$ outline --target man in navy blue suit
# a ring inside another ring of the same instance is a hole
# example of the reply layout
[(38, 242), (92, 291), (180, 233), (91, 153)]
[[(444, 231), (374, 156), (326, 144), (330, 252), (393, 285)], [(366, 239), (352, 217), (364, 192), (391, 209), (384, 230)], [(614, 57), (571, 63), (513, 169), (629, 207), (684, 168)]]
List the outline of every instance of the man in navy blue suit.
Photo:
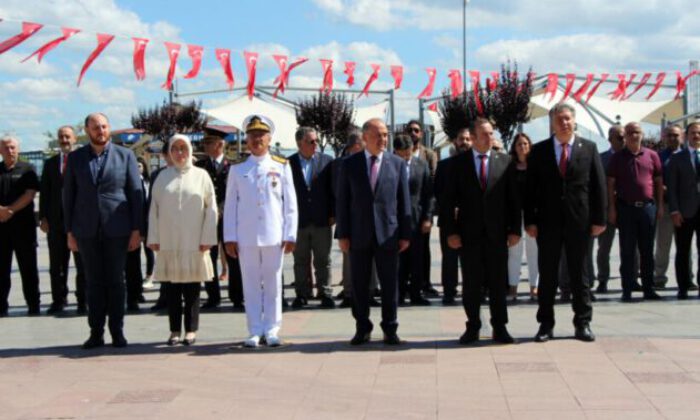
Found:
[(390, 345), (402, 344), (397, 334), (398, 278), (397, 272), (398, 254), (409, 248), (411, 233), (411, 220), (410, 199), (405, 160), (385, 152), (388, 139), (388, 129), (381, 119), (371, 119), (362, 126), (362, 135), (366, 145), (365, 151), (351, 156), (343, 160), (338, 182), (338, 194), (336, 206), (337, 224), (336, 233), (341, 251), (351, 255), (351, 276), (354, 296), (352, 312), (356, 322), (356, 333), (349, 344), (358, 345), (369, 342), (373, 326), (369, 318), (369, 295), (372, 261), (376, 262), (377, 273), (381, 287), (382, 319), (381, 326), (384, 333), (384, 343)]
[(125, 306), (125, 290), (124, 273), (127, 251), (135, 250), (140, 245), (143, 228), (143, 193), (135, 156), (130, 150), (110, 143), (110, 127), (107, 117), (99, 112), (86, 116), (85, 127), (90, 140), (89, 144), (69, 154), (64, 179), (63, 199), (65, 227), (69, 249), (73, 252), (80, 252), (85, 272), (87, 289), (88, 317), (90, 336), (83, 346), (84, 350), (104, 345), (103, 335), (107, 316), (109, 316), (109, 327), (113, 347), (125, 347), (127, 342), (123, 334), (123, 321)]

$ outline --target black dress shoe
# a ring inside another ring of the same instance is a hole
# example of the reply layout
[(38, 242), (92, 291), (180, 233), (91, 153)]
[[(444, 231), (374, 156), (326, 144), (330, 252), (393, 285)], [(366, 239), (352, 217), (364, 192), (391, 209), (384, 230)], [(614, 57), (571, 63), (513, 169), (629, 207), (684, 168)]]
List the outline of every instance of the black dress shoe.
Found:
[(102, 336), (92, 335), (83, 343), (82, 348), (86, 350), (104, 346), (105, 342)]
[(641, 285), (639, 283), (635, 282), (634, 283), (632, 289), (632, 291), (643, 291), (643, 289)]
[(352, 299), (349, 297), (345, 297), (341, 302), (339, 305), (340, 308), (347, 308), (352, 307)]
[(534, 338), (534, 341), (537, 342), (542, 343), (546, 342), (550, 340), (554, 337), (553, 334), (553, 328), (541, 325), (539, 329)]
[(510, 335), (505, 326), (500, 326), (498, 327), (494, 327), (492, 334), (492, 339), (496, 342), (504, 344), (510, 344), (515, 343), (515, 339)]
[(590, 294), (591, 300), (592, 302), (596, 302), (597, 300), (597, 298), (594, 293), (592, 293)]
[(442, 304), (445, 306), (452, 306), (456, 305), (456, 301), (454, 296), (444, 296), (442, 299)]
[(432, 286), (425, 289), (424, 290), (424, 295), (430, 297), (437, 297), (439, 296), (439, 292), (433, 287)]
[(288, 308), (289, 306), (289, 304), (287, 300), (283, 298), (282, 299), (282, 307), (284, 308)]
[(407, 305), (406, 299), (404, 298), (399, 298), (398, 301), (398, 306), (401, 307), (406, 307)]
[(77, 314), (79, 315), (83, 315), (87, 314), (87, 307), (85, 303), (78, 303), (76, 310)]
[(596, 289), (596, 293), (600, 293), (603, 294), (608, 293), (608, 291), (607, 282), (600, 282), (599, 280), (599, 283)]
[(587, 342), (591, 342), (595, 341), (595, 337), (591, 330), (589, 325), (583, 325), (585, 326), (580, 326), (576, 327), (575, 332), (575, 338), (581, 341)]
[(307, 305), (307, 301), (305, 298), (301, 297), (296, 297), (292, 303), (292, 308), (296, 309), (300, 309)]
[(430, 306), (431, 302), (427, 299), (421, 296), (413, 298), (412, 297), (410, 301), (412, 305), (421, 306)]
[(130, 312), (138, 312), (140, 309), (139, 304), (136, 302), (131, 302), (127, 304), (127, 310)]
[(213, 301), (209, 300), (207, 300), (200, 308), (200, 309), (205, 310), (213, 310), (218, 308), (220, 304), (220, 302)]
[(241, 302), (234, 302), (232, 307), (232, 311), (235, 312), (243, 312), (245, 311), (245, 307), (243, 303)]
[(687, 300), (688, 298), (688, 292), (685, 290), (679, 290), (677, 296), (678, 300)]
[(358, 331), (351, 340), (350, 344), (355, 346), (357, 345), (361, 345), (370, 341), (371, 336), (371, 332), (362, 332)]
[(8, 309), (0, 309), (0, 318), (4, 317), (8, 317), (9, 316), (9, 312)]
[(166, 303), (161, 301), (157, 301), (152, 307), (151, 305), (150, 311), (155, 312), (161, 311), (167, 309), (167, 305)]
[(140, 303), (146, 303), (146, 300), (144, 296), (142, 295), (141, 295), (137, 298), (137, 302)]
[(386, 345), (400, 345), (404, 343), (399, 337), (396, 333), (391, 333), (389, 334), (385, 333), (383, 339), (383, 343)]
[(477, 329), (471, 328), (473, 329), (468, 328), (467, 329), (459, 339), (459, 343), (463, 345), (466, 345), (471, 344), (478, 341), (479, 339), (479, 330)]
[(343, 290), (341, 290), (336, 296), (335, 298), (339, 300), (341, 300), (345, 298), (346, 296), (345, 291)]
[(381, 303), (375, 298), (370, 298), (369, 302), (369, 306), (372, 307), (381, 307)]
[(127, 347), (128, 343), (126, 339), (122, 333), (119, 333), (112, 336), (112, 346), (116, 348), (122, 348)]
[(624, 303), (631, 303), (632, 301), (631, 293), (629, 292), (623, 292), (623, 293), (620, 300)]
[(47, 315), (52, 315), (57, 314), (63, 312), (64, 308), (64, 305), (60, 303), (55, 303), (55, 302), (50, 305), (46, 312)]
[(39, 305), (32, 305), (28, 307), (28, 313), (27, 311), (28, 316), (36, 316), (40, 315), (40, 309)]
[(320, 305), (318, 305), (322, 308), (327, 309), (332, 309), (336, 307), (335, 301), (330, 297), (326, 296), (321, 298)]
[(694, 291), (698, 290), (698, 286), (695, 284), (691, 282), (690, 283), (688, 288), (689, 289), (687, 290)]
[(644, 300), (662, 300), (662, 297), (655, 292), (654, 290), (649, 290), (651, 291), (645, 291), (643, 296)]

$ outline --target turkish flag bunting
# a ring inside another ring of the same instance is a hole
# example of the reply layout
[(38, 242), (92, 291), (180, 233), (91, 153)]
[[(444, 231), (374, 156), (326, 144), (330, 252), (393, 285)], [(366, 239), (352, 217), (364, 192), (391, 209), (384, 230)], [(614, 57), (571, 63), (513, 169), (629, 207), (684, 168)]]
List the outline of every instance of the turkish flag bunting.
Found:
[(626, 95), (627, 88), (632, 82), (636, 77), (636, 73), (630, 74), (630, 79), (626, 81), (626, 74), (618, 74), (618, 79), (619, 81), (616, 90), (610, 93), (612, 100), (623, 100)]
[(188, 45), (188, 54), (191, 59), (192, 63), (192, 67), (188, 73), (184, 77), (184, 79), (190, 79), (195, 78), (198, 74), (200, 70), (202, 61), (203, 53), (203, 47), (195, 45)]
[(247, 89), (249, 100), (253, 100), (252, 99), (254, 95), (255, 87), (256, 71), (258, 59), (258, 53), (254, 52), (250, 52), (244, 51), (244, 59), (245, 59), (248, 78)]
[(545, 96), (550, 93), (550, 97), (549, 101), (551, 102), (554, 98), (556, 94), (558, 87), (558, 74), (554, 73), (549, 73), (548, 76), (548, 81), (547, 85), (545, 89)]
[(572, 73), (568, 73), (565, 77), (566, 77), (566, 83), (565, 87), (564, 94), (562, 101), (567, 99), (571, 93), (576, 77), (576, 75)]
[(226, 79), (229, 89), (233, 89), (235, 82), (230, 60), (230, 50), (228, 49), (217, 48), (215, 50), (216, 58), (220, 63), (224, 71)]
[(18, 45), (30, 37), (42, 28), (44, 26), (41, 24), (26, 22), (22, 22), (22, 32), (7, 39), (1, 42), (0, 43), (0, 55)]
[(177, 43), (164, 42), (170, 61), (170, 63), (166, 81), (160, 86), (167, 90), (171, 90), (176, 67), (177, 60), (179, 56), (181, 45)]
[(580, 102), (581, 101), (583, 96), (589, 88), (592, 83), (594, 77), (594, 73), (590, 73), (588, 74), (587, 74), (585, 82), (578, 88), (578, 90), (574, 93), (573, 98), (576, 102)]
[(333, 88), (333, 72), (332, 70), (333, 60), (323, 59), (319, 59), (322, 65), (323, 71), (323, 82), (322, 86), (320, 90), (321, 92), (325, 91), (329, 95)]
[(281, 55), (273, 55), (273, 57), (277, 63), (280, 69), (280, 75), (275, 79), (274, 83), (277, 87), (272, 97), (277, 97), (278, 91), (284, 93), (286, 85), (287, 87), (290, 72), (296, 67), (308, 61), (308, 58), (303, 57), (298, 59), (287, 67), (288, 60), (287, 56)]
[(363, 96), (368, 96), (369, 91), (371, 86), (378, 78), (379, 77), (380, 65), (376, 64), (370, 64), (373, 70), (372, 74), (371, 74), (358, 98)]
[(675, 98), (676, 99), (680, 98), (681, 94), (685, 90), (688, 79), (700, 73), (698, 70), (694, 70), (690, 73), (684, 77), (680, 71), (676, 72), (677, 77), (677, 81), (676, 90), (677, 90)]
[(602, 74), (601, 75), (601, 79), (594, 86), (589, 92), (587, 96), (586, 103), (588, 103), (591, 98), (605, 81), (608, 79), (609, 75), (608, 73), (604, 73)]
[(65, 41), (73, 35), (81, 31), (78, 29), (67, 28), (63, 27), (62, 30), (63, 35), (45, 44), (35, 51), (32, 54), (21, 61), (22, 63), (30, 59), (35, 56), (38, 56), (38, 62), (40, 63), (45, 55), (56, 47), (61, 43)]
[(347, 85), (351, 88), (354, 84), (354, 72), (356, 68), (356, 63), (354, 62), (345, 62), (345, 67), (344, 74), (348, 75), (347, 81)]
[(463, 93), (464, 89), (464, 86), (460, 70), (453, 70), (455, 69), (449, 71), (448, 76), (450, 78), (451, 96), (454, 99)]
[(497, 89), (500, 76), (499, 72), (491, 72), (491, 79), (487, 80), (487, 86), (489, 90), (494, 91)]
[(394, 65), (390, 67), (391, 74), (393, 79), (394, 79), (394, 89), (396, 90), (401, 88), (401, 86), (403, 78), (403, 66), (398, 65)]
[(429, 110), (433, 112), (438, 112), (438, 102), (434, 102), (427, 107), (428, 109)]
[(642, 77), (633, 91), (622, 99), (626, 100), (628, 99), (635, 94), (645, 86), (648, 81), (651, 77), (652, 73), (645, 73)]
[(645, 99), (648, 100), (655, 95), (660, 88), (666, 76), (666, 72), (661, 72), (657, 74), (655, 85)]
[(145, 79), (146, 75), (145, 66), (145, 50), (149, 41), (148, 39), (140, 38), (132, 38), (134, 42), (133, 61), (133, 66), (135, 74), (136, 79), (140, 81)]
[(434, 88), (436, 77), (436, 73), (437, 73), (435, 68), (427, 68), (426, 71), (428, 73), (429, 79), (428, 83), (421, 93), (419, 94), (418, 99), (425, 98), (432, 96)]
[(477, 109), (478, 114), (482, 116), (484, 115), (484, 108), (480, 96), (481, 91), (480, 84), (480, 72), (473, 70), (469, 72), (471, 77), (472, 85), (472, 91)]
[(77, 82), (77, 86), (79, 86), (85, 73), (94, 61), (110, 43), (114, 39), (114, 35), (104, 34), (99, 34), (98, 32), (97, 36), (98, 44), (96, 47), (88, 57), (83, 65)]

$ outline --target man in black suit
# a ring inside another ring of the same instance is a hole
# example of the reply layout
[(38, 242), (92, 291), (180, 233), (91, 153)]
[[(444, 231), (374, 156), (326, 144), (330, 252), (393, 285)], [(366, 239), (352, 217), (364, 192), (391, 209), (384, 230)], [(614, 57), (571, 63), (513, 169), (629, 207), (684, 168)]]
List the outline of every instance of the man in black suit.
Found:
[[(209, 134), (202, 140), (207, 157), (196, 162), (195, 166), (205, 169), (209, 174), (213, 182), (219, 211), (218, 234), (219, 244), (210, 249), (210, 254), (214, 268), (214, 276), (211, 282), (205, 282), (205, 288), (208, 298), (202, 306), (203, 309), (215, 309), (221, 304), (221, 297), (219, 281), (218, 264), (219, 249), (223, 241), (223, 210), (226, 197), (226, 184), (231, 163), (224, 155), (225, 142), (223, 138)], [(228, 290), (229, 298), (232, 302), (234, 310), (243, 310), (243, 299), (242, 278), (239, 259), (232, 257), (225, 253), (228, 270)]]
[(338, 222), (336, 235), (342, 252), (349, 252), (351, 257), (351, 273), (354, 295), (352, 312), (356, 322), (356, 333), (350, 342), (353, 346), (369, 342), (373, 326), (369, 318), (369, 294), (372, 263), (374, 259), (381, 288), (382, 312), (382, 326), (385, 344), (396, 345), (402, 343), (397, 334), (398, 322), (397, 317), (398, 295), (397, 273), (398, 255), (409, 247), (410, 232), (410, 203), (405, 160), (385, 152), (388, 139), (388, 129), (381, 119), (370, 119), (362, 126), (363, 138), (366, 143), (366, 149), (345, 159), (341, 163), (336, 212)]
[(399, 264), (399, 305), (405, 304), (405, 295), (409, 293), (411, 305), (429, 306), (431, 302), (421, 295), (425, 282), (424, 258), (425, 234), (429, 232), (432, 227), (432, 213), (433, 209), (432, 186), (429, 168), (426, 161), (413, 155), (411, 138), (404, 134), (398, 134), (394, 140), (394, 153), (406, 161), (411, 207), (411, 236), (409, 249), (400, 255)]
[(516, 245), (520, 239), (521, 224), (520, 219), (521, 210), (514, 173), (510, 171), (510, 156), (490, 149), (494, 139), (493, 126), (487, 119), (477, 118), (470, 128), (473, 141), (471, 153), (464, 153), (456, 156), (448, 174), (449, 183), (445, 186), (444, 201), (446, 214), (454, 214), (459, 209), (457, 218), (446, 217), (443, 223), (448, 236), (447, 240), (450, 247), (459, 250), (463, 273), (463, 302), (468, 319), (466, 331), (460, 338), (460, 344), (469, 344), (478, 340), (481, 323), (479, 313), (482, 296), (482, 287), (486, 286), (489, 291), (489, 302), (494, 340), (501, 343), (515, 342), (506, 329), (508, 319), (506, 305), (506, 290), (508, 247)]
[[(687, 148), (671, 156), (667, 171), (668, 177), (667, 185), (669, 204), (669, 209), (675, 229), (675, 237), (676, 251), (675, 268), (678, 285), (678, 299), (687, 299), (687, 294), (691, 284), (690, 260), (691, 248), (693, 233), (700, 244), (700, 190), (700, 122), (692, 122), (686, 129), (686, 138)], [(697, 273), (700, 277), (700, 266)]]
[(576, 338), (583, 341), (595, 341), (590, 326), (592, 311), (590, 285), (582, 279), (583, 266), (589, 252), (590, 236), (596, 237), (606, 229), (606, 182), (604, 170), (595, 143), (575, 135), (575, 108), (565, 103), (559, 103), (552, 108), (550, 116), (554, 133), (552, 137), (534, 145), (528, 159), (527, 183), (524, 212), (527, 234), (537, 238), (539, 254), (538, 321), (540, 325), (534, 341), (544, 342), (552, 338), (555, 321), (553, 307), (558, 281), (558, 269), (562, 247), (567, 256)]
[(334, 222), (334, 201), (331, 156), (316, 151), (318, 136), (316, 130), (310, 127), (299, 127), (295, 134), (299, 152), (292, 155), (289, 159), (296, 193), (299, 216), (299, 221), (296, 246), (294, 252), (294, 279), (296, 297), (292, 304), (294, 308), (304, 307), (312, 296), (311, 285), (309, 281), (312, 256), (318, 296), (321, 308), (334, 308), (335, 303), (332, 297), (332, 291), (330, 267), (330, 256), (332, 241), (332, 226)]
[[(40, 229), (47, 235), (50, 269), (52, 303), (48, 309), (46, 314), (56, 314), (62, 312), (67, 303), (68, 287), (68, 272), (71, 253), (67, 246), (67, 238), (63, 222), (62, 196), (63, 178), (69, 153), (71, 153), (76, 142), (76, 136), (72, 127), (64, 126), (58, 129), (57, 138), (59, 153), (46, 160), (43, 167), (39, 200)], [(81, 258), (78, 253), (73, 253), (73, 258), (76, 270), (75, 289), (75, 294), (77, 302), (77, 313), (82, 314), (86, 313), (85, 290), (85, 281)]]
[(436, 200), (437, 225), (439, 229), (440, 245), (442, 255), (441, 270), (441, 281), (443, 288), (443, 294), (442, 303), (445, 305), (454, 305), (457, 291), (458, 277), (459, 251), (449, 247), (447, 243), (447, 232), (444, 228), (443, 221), (446, 217), (450, 217), (454, 218), (455, 214), (450, 215), (446, 214), (441, 210), (445, 207), (441, 200), (443, 196), (442, 194), (448, 181), (447, 175), (451, 164), (455, 161), (455, 156), (470, 150), (472, 145), (469, 128), (465, 127), (459, 131), (457, 135), (452, 141), (454, 150), (452, 156), (438, 162), (434, 180), (433, 190)]

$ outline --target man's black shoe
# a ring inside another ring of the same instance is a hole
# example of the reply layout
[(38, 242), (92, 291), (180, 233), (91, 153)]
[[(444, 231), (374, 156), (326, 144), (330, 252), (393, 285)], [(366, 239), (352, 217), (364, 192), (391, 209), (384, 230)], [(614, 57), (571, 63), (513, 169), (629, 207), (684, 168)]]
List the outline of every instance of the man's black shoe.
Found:
[(63, 312), (64, 308), (64, 304), (53, 302), (47, 310), (46, 313), (48, 315), (52, 315), (57, 314)]
[(39, 305), (32, 305), (28, 307), (28, 313), (27, 311), (28, 316), (36, 316), (40, 315), (40, 309)]
[(687, 300), (688, 298), (688, 292), (685, 290), (679, 290), (677, 296), (678, 300)]
[(358, 331), (351, 340), (350, 344), (355, 346), (357, 345), (361, 345), (370, 341), (371, 336), (371, 332), (360, 332)]
[(207, 300), (201, 307), (201, 309), (206, 310), (213, 310), (217, 308), (220, 304), (220, 302), (213, 301), (209, 300)]
[(8, 309), (0, 309), (0, 318), (9, 316), (9, 312)]
[(318, 305), (322, 308), (327, 309), (332, 309), (336, 307), (335, 301), (330, 297), (326, 296), (321, 298), (320, 305)]
[(349, 297), (345, 297), (341, 302), (339, 305), (340, 308), (347, 308), (352, 307), (352, 299)]
[(690, 283), (688, 288), (689, 289), (687, 290), (694, 291), (698, 290), (698, 286), (695, 284), (691, 282)]
[(597, 300), (597, 298), (594, 293), (590, 293), (591, 299), (592, 302), (596, 302)]
[(443, 296), (442, 300), (442, 304), (445, 306), (452, 306), (456, 304), (456, 301), (454, 296)]
[(304, 298), (300, 297), (296, 297), (293, 302), (291, 306), (295, 309), (300, 309), (307, 305), (307, 300)]
[(83, 343), (82, 348), (86, 350), (104, 346), (105, 343), (103, 338), (100, 336), (94, 335), (92, 335)]
[(78, 315), (83, 315), (87, 314), (87, 307), (85, 303), (78, 303), (77, 306), (76, 311)]
[(380, 307), (381, 305), (381, 304), (377, 299), (372, 297), (371, 299), (370, 297), (369, 303), (370, 307)]
[(621, 302), (626, 303), (631, 303), (632, 301), (631, 293), (629, 292), (623, 292), (622, 296), (621, 297)]
[(595, 341), (595, 337), (591, 330), (589, 325), (582, 325), (584, 326), (580, 326), (576, 327), (575, 332), (575, 338), (581, 341), (587, 342), (591, 342)]
[(346, 295), (344, 290), (341, 290), (336, 296), (335, 298), (339, 300), (345, 299)]
[(467, 329), (459, 339), (459, 343), (463, 345), (466, 345), (471, 344), (479, 340), (479, 331), (478, 329), (470, 328), (472, 329), (468, 328)]
[(116, 348), (123, 348), (127, 346), (128, 344), (126, 339), (122, 333), (117, 333), (119, 334), (114, 334), (112, 337), (112, 346)]
[(243, 302), (234, 302), (232, 308), (233, 312), (243, 312), (245, 311), (245, 307)]
[(662, 297), (652, 290), (648, 291), (646, 291), (643, 296), (644, 300), (662, 300)]
[(137, 302), (140, 303), (146, 303), (146, 299), (145, 298), (142, 294), (137, 298)]
[(550, 340), (554, 337), (553, 334), (553, 328), (541, 325), (538, 330), (534, 338), (534, 341), (537, 342), (542, 343), (546, 342)]
[(641, 285), (639, 283), (635, 282), (634, 283), (632, 289), (632, 291), (643, 291), (643, 289)]
[(492, 333), (492, 339), (496, 342), (504, 344), (510, 344), (515, 343), (515, 339), (510, 335), (505, 326), (500, 326), (498, 327), (494, 327)]
[(132, 302), (127, 304), (127, 310), (130, 312), (137, 312), (140, 310), (139, 305), (137, 302)]
[(423, 297), (418, 297), (414, 298), (411, 298), (410, 303), (411, 301), (411, 305), (422, 306), (430, 306), (431, 302), (427, 299)]
[(404, 343), (399, 337), (396, 333), (391, 333), (389, 334), (385, 333), (383, 339), (383, 343), (386, 345), (400, 345)]
[(596, 289), (596, 293), (602, 293), (600, 294), (608, 293), (608, 291), (607, 282), (600, 282), (599, 280), (599, 283)]
[(428, 297), (437, 297), (439, 296), (439, 292), (433, 287), (431, 286), (429, 287), (424, 289), (424, 295)]
[(158, 301), (152, 306), (151, 305), (150, 311), (155, 312), (161, 311), (167, 309), (167, 305), (164, 302)]

